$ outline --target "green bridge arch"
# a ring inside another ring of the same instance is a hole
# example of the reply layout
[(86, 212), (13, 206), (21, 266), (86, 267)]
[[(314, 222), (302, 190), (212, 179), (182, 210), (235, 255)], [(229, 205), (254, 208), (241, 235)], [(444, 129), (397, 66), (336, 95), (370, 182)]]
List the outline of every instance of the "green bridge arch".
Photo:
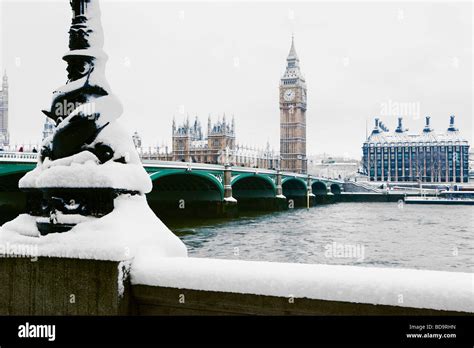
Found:
[(218, 173), (212, 173), (200, 171), (189, 171), (185, 169), (166, 169), (149, 174), (153, 184), (153, 191), (148, 195), (155, 196), (159, 199), (166, 199), (171, 198), (171, 193), (166, 195), (166, 192), (173, 192), (172, 196), (180, 199), (189, 200), (204, 200), (209, 201), (222, 200), (224, 197), (224, 189), (222, 181), (222, 174)]
[(300, 177), (284, 177), (282, 180), (282, 185), (283, 195), (287, 197), (287, 198), (294, 197), (302, 197), (307, 195), (307, 185), (306, 180)]
[(311, 186), (312, 186), (312, 193), (316, 195), (325, 195), (328, 193), (327, 186), (323, 181), (314, 181)]
[(242, 198), (274, 198), (276, 194), (276, 186), (274, 180), (268, 175), (264, 175), (253, 173), (239, 173), (232, 177), (231, 183), (233, 195), (233, 197), (238, 200)]
[(330, 185), (330, 189), (332, 193), (336, 195), (341, 194), (341, 190), (342, 192), (340, 185), (337, 184), (337, 183), (333, 183)]

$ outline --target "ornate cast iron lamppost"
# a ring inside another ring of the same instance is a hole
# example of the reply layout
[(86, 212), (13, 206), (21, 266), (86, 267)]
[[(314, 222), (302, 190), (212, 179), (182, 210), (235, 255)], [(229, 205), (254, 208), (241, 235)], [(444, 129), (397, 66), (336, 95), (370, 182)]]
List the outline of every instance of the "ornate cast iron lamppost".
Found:
[(103, 50), (104, 39), (100, 19), (100, 8), (97, 0), (70, 0), (73, 16), (69, 33), (69, 50), (63, 57), (67, 64), (67, 83), (53, 92), (51, 109), (42, 111), (56, 123), (56, 130), (52, 136), (46, 139), (43, 143), (37, 168), (20, 180), (20, 188), (28, 193), (28, 214), (37, 217), (36, 224), (40, 234), (68, 231), (77, 224), (91, 218), (103, 217), (114, 209), (114, 199), (122, 194), (143, 195), (151, 190), (151, 182), (141, 164), (131, 138), (120, 126), (117, 121), (122, 112), (122, 106), (118, 99), (113, 95), (105, 77), (105, 64), (108, 57)]

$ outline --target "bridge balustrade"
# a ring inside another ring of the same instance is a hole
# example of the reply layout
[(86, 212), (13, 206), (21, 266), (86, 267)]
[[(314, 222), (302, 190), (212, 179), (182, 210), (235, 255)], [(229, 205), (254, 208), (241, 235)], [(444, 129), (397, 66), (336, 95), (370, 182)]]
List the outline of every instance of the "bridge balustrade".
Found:
[[(209, 215), (217, 215), (233, 206), (239, 205), (239, 209), (248, 210), (279, 210), (286, 209), (289, 205), (290, 201), (294, 201), (295, 206), (307, 206), (309, 201), (313, 201), (314, 194), (317, 203), (325, 203), (330, 201), (332, 196), (341, 192), (342, 181), (321, 178), (310, 175), (278, 171), (273, 169), (251, 168), (226, 165), (142, 159), (143, 165), (153, 183), (153, 191), (146, 195), (152, 207), (156, 202), (156, 212), (174, 209), (180, 214), (184, 211), (180, 207), (185, 206), (187, 211), (198, 215), (204, 211)], [(18, 181), (25, 173), (34, 168), (39, 153), (26, 152), (0, 151), (0, 174), (3, 186), (8, 185), (7, 191), (18, 191)]]

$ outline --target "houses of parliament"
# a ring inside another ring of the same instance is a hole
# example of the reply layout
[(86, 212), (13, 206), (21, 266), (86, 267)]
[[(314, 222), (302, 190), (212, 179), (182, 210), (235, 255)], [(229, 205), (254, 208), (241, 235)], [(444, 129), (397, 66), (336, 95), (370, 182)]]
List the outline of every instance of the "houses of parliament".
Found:
[[(182, 124), (177, 125), (174, 119), (172, 126), (172, 150), (170, 154), (167, 150), (158, 152), (156, 159), (217, 164), (228, 164), (240, 166), (276, 169), (292, 172), (301, 173), (307, 173), (306, 140), (306, 83), (300, 69), (300, 65), (293, 38), (287, 60), (285, 72), (280, 80), (279, 93), (280, 125), (280, 154), (270, 150), (268, 143), (266, 148), (260, 150), (236, 144), (236, 136), (235, 121), (233, 117), (231, 121), (227, 120), (225, 115), (213, 125), (209, 116), (207, 124), (207, 133), (204, 134), (200, 121), (197, 116), (192, 124), (188, 119)], [(137, 146), (139, 142), (138, 134), (134, 134), (134, 140)]]
[[(197, 115), (192, 123), (188, 118), (181, 124), (178, 125), (174, 118), (172, 126), (172, 151), (170, 152), (165, 148), (158, 149), (155, 154), (150, 153), (150, 159), (213, 164), (229, 164), (235, 166), (240, 166), (260, 168), (277, 168), (278, 154), (270, 148), (269, 143), (265, 149), (257, 149), (253, 147), (236, 144), (236, 129), (234, 116), (229, 122), (224, 113), (214, 124), (208, 116), (207, 129), (205, 133)], [(139, 136), (136, 132), (133, 137), (136, 147), (141, 149), (141, 141)], [(147, 154), (141, 157), (148, 158)]]

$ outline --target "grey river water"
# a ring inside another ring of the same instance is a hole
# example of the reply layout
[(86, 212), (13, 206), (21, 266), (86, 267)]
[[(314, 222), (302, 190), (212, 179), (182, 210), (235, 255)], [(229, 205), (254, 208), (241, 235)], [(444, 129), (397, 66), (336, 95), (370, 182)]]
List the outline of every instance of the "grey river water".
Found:
[(230, 220), (200, 220), (181, 222), (168, 222), (169, 227), (181, 238), (188, 248), (190, 256), (201, 257), (286, 262), (354, 265), (473, 272), (474, 260), (474, 206), (399, 205), (395, 203), (338, 203), (318, 206), (310, 209), (296, 209), (287, 211), (257, 215), (249, 215)]

